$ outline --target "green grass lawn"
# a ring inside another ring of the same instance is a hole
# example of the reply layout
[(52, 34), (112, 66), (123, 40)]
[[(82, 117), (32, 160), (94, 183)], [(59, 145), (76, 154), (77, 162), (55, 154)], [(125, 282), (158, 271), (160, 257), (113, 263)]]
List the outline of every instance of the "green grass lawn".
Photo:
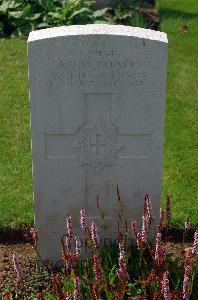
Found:
[(10, 227), (17, 226), (23, 223), (29, 224), (33, 219), (32, 187), (31, 180), (31, 149), (30, 144), (29, 111), (28, 91), (27, 68), (26, 41), (18, 39), (5, 39), (0, 41), (0, 128), (0, 227)]
[[(198, 4), (196, 0), (160, 0), (159, 5), (161, 13), (161, 30), (168, 34), (169, 44), (169, 58), (166, 115), (164, 160), (163, 193), (163, 199), (168, 192), (172, 199), (172, 212), (173, 222), (178, 226), (182, 226), (185, 218), (189, 216), (193, 224), (197, 224), (197, 201), (196, 170), (198, 152), (197, 137), (198, 132), (197, 119), (197, 84), (196, 73), (198, 46), (197, 48), (198, 26), (196, 12), (198, 12)], [(0, 228), (18, 227), (22, 224), (28, 224), (33, 223), (33, 208), (31, 174), (31, 156), (29, 118), (29, 110), (26, 49), (26, 40), (14, 39), (0, 39), (0, 46), (0, 156)], [(180, 33), (181, 24), (187, 25), (188, 34), (184, 35)]]
[[(168, 33), (169, 45), (168, 80), (167, 89), (167, 97), (165, 127), (164, 168), (163, 183), (163, 199), (166, 193), (169, 193), (172, 199), (172, 215), (174, 220), (179, 226), (183, 226), (183, 220), (190, 215), (191, 223), (198, 224), (198, 189), (196, 180), (197, 175), (198, 155), (198, 86), (197, 79), (198, 57), (198, 2), (195, 0), (182, 1), (184, 0), (159, 0), (161, 23), (161, 31)], [(187, 25), (188, 34), (182, 35), (180, 31), (181, 26)]]

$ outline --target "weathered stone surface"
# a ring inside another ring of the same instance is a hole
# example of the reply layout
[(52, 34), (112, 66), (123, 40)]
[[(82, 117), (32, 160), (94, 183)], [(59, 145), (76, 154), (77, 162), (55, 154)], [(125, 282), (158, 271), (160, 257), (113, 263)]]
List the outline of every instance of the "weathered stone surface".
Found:
[(79, 211), (82, 207), (86, 209), (88, 219), (96, 218), (99, 225), (99, 215), (96, 205), (96, 196), (99, 195), (101, 208), (105, 210), (105, 221), (108, 225), (109, 231), (109, 236), (113, 236), (117, 226), (117, 216), (120, 210), (116, 194), (116, 188), (118, 184), (122, 196), (127, 218), (136, 217), (140, 220), (143, 208), (143, 199), (146, 192), (152, 196), (155, 217), (159, 212), (161, 189), (164, 111), (165, 101), (167, 53), (167, 41), (166, 34), (144, 29), (120, 26), (98, 25), (85, 25), (55, 28), (31, 32), (28, 41), (29, 65), (33, 169), (35, 212), (35, 224), (40, 234), (39, 249), (41, 256), (56, 261), (60, 256), (60, 237), (65, 231), (65, 219), (67, 214), (71, 213), (77, 234), (79, 230)]

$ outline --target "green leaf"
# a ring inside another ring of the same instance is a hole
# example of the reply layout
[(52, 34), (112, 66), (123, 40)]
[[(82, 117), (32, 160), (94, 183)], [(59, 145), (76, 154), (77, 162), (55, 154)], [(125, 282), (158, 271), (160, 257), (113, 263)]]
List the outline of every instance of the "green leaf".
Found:
[(73, 7), (73, 3), (71, 2), (69, 2), (65, 8), (63, 10), (63, 16), (66, 17), (68, 13), (71, 9)]
[(6, 0), (5, 2), (4, 0), (0, 6), (0, 12), (5, 12), (3, 13), (7, 12), (8, 9), (13, 9), (19, 6), (20, 5), (22, 5), (18, 3), (17, 5), (15, 2), (16, 1), (12, 1)]
[(23, 15), (23, 11), (11, 11), (13, 12), (9, 12), (9, 16), (10, 16), (16, 19), (20, 19)]
[(49, 27), (49, 24), (47, 23), (43, 23), (45, 22), (41, 23), (36, 27), (39, 29), (45, 28)]
[(25, 6), (23, 10), (23, 17), (26, 17), (30, 15), (31, 13), (31, 7), (29, 4)]
[(96, 20), (95, 19), (94, 24), (111, 24), (111, 21), (107, 19), (108, 20)]
[(8, 8), (8, 5), (6, 3), (2, 3), (4, 4), (0, 5), (0, 13), (2, 13), (2, 14), (7, 12)]
[(45, 297), (45, 300), (57, 300), (57, 298), (53, 295), (48, 293)]
[(121, 19), (125, 19), (132, 16), (133, 14), (130, 12), (126, 10), (119, 9), (115, 9), (115, 17)]
[(84, 7), (79, 10), (74, 12), (69, 18), (70, 19), (71, 19), (76, 16), (85, 12), (89, 12), (90, 14), (90, 9), (85, 7)]
[(117, 276), (116, 271), (116, 267), (118, 266), (114, 265), (111, 270), (109, 274), (109, 281), (110, 285), (114, 285), (113, 284)]
[(56, 12), (50, 12), (49, 11), (48, 16), (50, 16), (56, 19), (61, 19), (62, 17), (63, 16)]
[(25, 18), (25, 19), (30, 20), (34, 20), (39, 19), (42, 13), (35, 13), (37, 14), (33, 14), (30, 16)]
[(95, 11), (93, 15), (95, 19), (96, 18), (97, 18), (105, 15), (108, 10), (110, 10), (110, 8), (103, 8), (105, 9), (97, 10)]

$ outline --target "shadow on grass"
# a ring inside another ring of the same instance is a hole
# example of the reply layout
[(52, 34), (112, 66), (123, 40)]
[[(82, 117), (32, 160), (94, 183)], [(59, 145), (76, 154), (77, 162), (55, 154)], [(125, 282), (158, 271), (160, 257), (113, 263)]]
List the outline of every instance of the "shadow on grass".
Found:
[[(30, 231), (30, 227), (24, 226), (24, 228), (13, 229), (3, 230), (0, 229), (0, 244), (12, 244), (29, 242), (29, 240), (26, 233)], [(177, 228), (170, 228), (168, 229), (164, 228), (162, 232), (163, 240), (167, 235), (168, 241), (170, 241), (176, 243), (181, 243), (183, 239), (183, 233), (184, 233), (183, 229)], [(185, 236), (185, 242), (192, 242), (194, 238), (194, 234), (195, 228), (191, 228), (187, 233)]]
[(178, 17), (186, 20), (194, 18), (198, 18), (198, 13), (193, 13), (185, 12), (178, 10), (166, 8), (161, 8), (160, 11), (160, 17), (165, 18), (174, 18), (172, 19), (178, 18)]
[[(18, 228), (16, 229), (12, 228), (14, 229), (1, 230), (0, 228), (0, 245), (2, 243), (14, 244), (18, 243), (27, 242), (27, 238), (25, 236), (23, 228)], [(30, 230), (30, 226), (29, 228), (25, 230), (28, 231)]]

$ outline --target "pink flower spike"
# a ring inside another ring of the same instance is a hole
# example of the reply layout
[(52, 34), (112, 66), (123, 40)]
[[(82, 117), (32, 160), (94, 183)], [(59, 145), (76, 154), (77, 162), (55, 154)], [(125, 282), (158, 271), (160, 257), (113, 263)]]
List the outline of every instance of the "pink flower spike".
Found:
[(81, 253), (81, 241), (79, 237), (80, 236), (75, 236), (76, 246), (76, 254), (75, 252), (77, 258), (78, 257), (79, 257)]
[(64, 300), (72, 300), (72, 298), (71, 294), (67, 292), (65, 296)]
[(73, 299), (76, 300), (80, 300), (80, 288), (81, 284), (80, 283), (80, 279), (79, 277), (75, 275), (74, 280), (74, 295)]
[(133, 234), (136, 239), (137, 236), (137, 223), (135, 219), (132, 219), (131, 222), (131, 229)]
[(160, 253), (161, 239), (161, 233), (157, 233), (156, 240), (156, 244), (155, 257), (155, 261), (157, 265), (159, 265), (160, 257)]
[(148, 194), (146, 194), (145, 199), (146, 210), (148, 215), (149, 220), (152, 220), (150, 219), (154, 220), (153, 212), (152, 207), (151, 199)]
[(102, 276), (102, 272), (99, 258), (97, 255), (94, 255), (93, 258), (93, 268), (95, 279), (97, 286), (100, 286), (102, 284), (103, 280)]
[(13, 262), (14, 270), (18, 278), (21, 278), (22, 276), (22, 271), (21, 266), (19, 262), (18, 258), (15, 252), (13, 254)]
[(80, 211), (80, 224), (83, 231), (85, 231), (86, 227), (85, 220), (85, 211), (86, 210), (82, 209)]
[(187, 300), (189, 300), (190, 296), (189, 286), (190, 278), (190, 271), (192, 255), (192, 248), (189, 248), (185, 259), (185, 268), (183, 284), (182, 295), (182, 299)]
[(94, 219), (91, 224), (91, 236), (95, 249), (98, 249), (99, 247), (99, 238), (96, 224), (96, 220)]
[(158, 228), (160, 232), (163, 228), (164, 224), (164, 212), (162, 208), (160, 208), (160, 214)]
[(166, 220), (168, 224), (170, 221), (171, 215), (170, 202), (170, 198), (171, 197), (167, 196), (166, 201)]
[(71, 237), (70, 239), (69, 234), (66, 234), (65, 239), (65, 244), (68, 252), (69, 250), (70, 252), (71, 246)]
[(194, 240), (192, 248), (192, 254), (194, 255), (198, 254), (198, 229), (196, 229), (194, 236)]
[(73, 237), (73, 231), (72, 220), (71, 216), (67, 215), (66, 221), (66, 225), (67, 229), (68, 237), (71, 238)]
[(190, 223), (189, 218), (185, 221), (184, 226), (184, 228), (186, 231), (190, 229)]
[(93, 285), (93, 287), (92, 292), (95, 300), (102, 300), (98, 294), (97, 290), (95, 285)]
[(168, 271), (166, 271), (166, 273), (165, 271), (163, 275), (162, 286), (162, 292), (165, 300), (171, 300), (171, 296), (169, 284), (168, 273)]
[(148, 221), (147, 215), (143, 215), (142, 218), (142, 230), (141, 234), (142, 238), (142, 241), (146, 243), (147, 241), (148, 228), (148, 224), (149, 220)]
[(128, 281), (129, 279), (129, 275), (126, 268), (127, 264), (125, 254), (124, 246), (123, 242), (120, 242), (119, 245), (119, 255), (118, 262), (119, 266), (117, 270), (117, 274), (120, 280), (123, 281)]
[(36, 229), (35, 228), (31, 228), (30, 231), (30, 235), (35, 247), (37, 246), (38, 237), (38, 233)]
[(136, 243), (139, 250), (143, 249), (142, 248), (142, 237), (140, 233), (137, 233)]
[(158, 267), (159, 267), (164, 264), (165, 260), (166, 249), (165, 248), (162, 244), (161, 241), (161, 237), (162, 237), (161, 233), (157, 233), (156, 241), (155, 258), (155, 262)]

